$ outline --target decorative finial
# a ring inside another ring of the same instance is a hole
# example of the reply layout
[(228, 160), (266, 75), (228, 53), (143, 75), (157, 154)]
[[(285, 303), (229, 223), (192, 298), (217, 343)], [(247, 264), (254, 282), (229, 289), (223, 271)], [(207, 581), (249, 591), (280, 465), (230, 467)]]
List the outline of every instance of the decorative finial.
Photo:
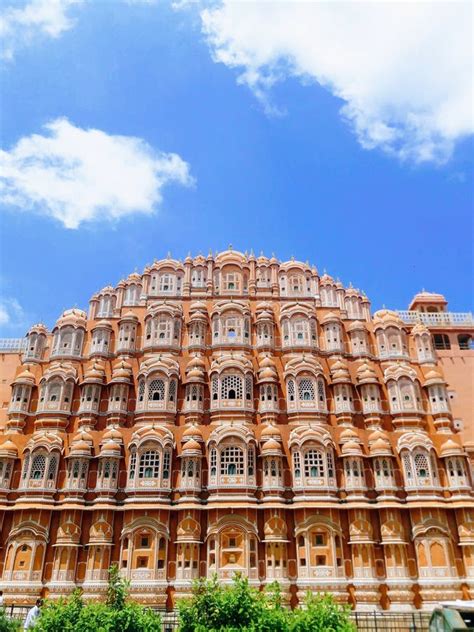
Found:
[(171, 253), (169, 250), (167, 253), (167, 258), (168, 260), (171, 259)]
[(295, 259), (294, 255), (291, 255), (291, 261), (295, 261)]
[(228, 250), (232, 251), (233, 249), (233, 248), (232, 244), (229, 244), (228, 249)]

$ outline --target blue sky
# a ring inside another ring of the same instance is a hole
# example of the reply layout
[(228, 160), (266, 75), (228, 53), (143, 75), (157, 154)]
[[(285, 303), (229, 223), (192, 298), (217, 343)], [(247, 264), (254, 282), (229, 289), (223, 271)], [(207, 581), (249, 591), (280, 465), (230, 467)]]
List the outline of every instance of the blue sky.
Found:
[[(22, 31), (15, 13), (28, 3), (16, 3), (6, 8), (10, 48), (1, 62), (1, 144), (7, 169), (1, 206), (0, 336), (20, 336), (36, 320), (51, 326), (62, 310), (75, 305), (86, 308), (90, 295), (107, 284), (115, 285), (123, 276), (170, 252), (177, 257), (233, 247), (288, 259), (292, 254), (367, 292), (375, 310), (383, 305), (403, 309), (420, 288), (445, 293), (452, 311), (472, 310), (472, 258), (473, 162), (472, 129), (464, 121), (448, 134), (435, 129), (436, 151), (427, 155), (426, 137), (413, 144), (398, 102), (390, 125), (403, 131), (396, 142), (373, 139), (381, 117), (392, 108), (377, 109), (381, 95), (364, 90), (365, 100), (355, 117), (339, 112), (347, 103), (343, 90), (318, 83), (318, 51), (297, 50), (290, 63), (281, 55), (268, 61), (251, 41), (227, 43), (223, 14), (206, 14), (196, 5), (177, 10), (162, 2), (85, 2), (73, 4), (65, 0), (61, 10), (67, 19), (52, 36), (46, 29)], [(59, 214), (55, 191), (42, 192), (40, 200), (23, 176), (37, 177), (16, 145), (23, 138), (27, 152), (43, 151), (40, 180), (56, 165), (59, 142), (66, 143), (65, 157), (88, 162), (87, 151), (93, 154), (84, 182), (92, 198), (95, 175), (117, 167), (120, 216), (113, 218), (111, 191), (96, 193), (105, 205), (76, 207), (85, 219), (72, 228), (78, 195), (62, 197)], [(388, 102), (405, 70), (391, 66), (395, 80), (383, 95)], [(136, 183), (150, 194), (130, 201), (126, 191)], [(413, 94), (402, 80), (407, 92), (402, 104), (408, 111)], [(109, 149), (125, 165), (107, 162)], [(138, 160), (128, 183), (129, 157)], [(91, 129), (102, 132), (99, 146), (89, 133)], [(43, 126), (58, 119), (64, 121), (52, 131)], [(72, 133), (81, 130), (72, 155)], [(420, 61), (420, 77), (430, 71)], [(46, 0), (33, 0), (38, 11)], [(56, 134), (53, 146), (44, 140)], [(123, 137), (142, 139), (132, 144)]]

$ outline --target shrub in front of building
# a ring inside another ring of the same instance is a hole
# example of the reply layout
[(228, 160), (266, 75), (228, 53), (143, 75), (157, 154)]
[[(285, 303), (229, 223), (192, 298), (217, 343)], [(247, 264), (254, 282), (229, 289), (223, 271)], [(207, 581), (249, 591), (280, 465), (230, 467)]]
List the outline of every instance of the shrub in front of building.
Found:
[(273, 583), (265, 593), (249, 586), (248, 579), (236, 574), (231, 586), (219, 584), (216, 576), (209, 580), (202, 579), (195, 581), (192, 598), (179, 601), (179, 632), (354, 632), (354, 627), (349, 619), (348, 607), (338, 605), (330, 594), (314, 596), (308, 594), (303, 608), (291, 610), (283, 606), (278, 585)]
[(47, 602), (43, 607), (39, 618), (34, 628), (35, 632), (161, 632), (162, 628), (160, 616), (152, 610), (147, 609), (132, 601), (128, 600), (128, 586), (126, 581), (121, 578), (117, 566), (112, 566), (109, 572), (109, 581), (107, 601), (103, 603), (84, 603), (80, 591), (75, 591), (71, 597), (53, 602)]

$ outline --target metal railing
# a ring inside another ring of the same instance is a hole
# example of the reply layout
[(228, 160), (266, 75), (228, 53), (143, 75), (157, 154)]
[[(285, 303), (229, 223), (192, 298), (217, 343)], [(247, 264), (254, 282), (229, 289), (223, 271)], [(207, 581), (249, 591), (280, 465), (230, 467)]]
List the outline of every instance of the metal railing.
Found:
[(0, 353), (18, 353), (24, 351), (26, 347), (27, 342), (27, 338), (0, 338)]
[(350, 615), (351, 620), (355, 625), (358, 630), (365, 632), (427, 632), (429, 628), (429, 622), (431, 613), (418, 611), (403, 613), (372, 611), (374, 612), (352, 612)]
[[(431, 612), (416, 611), (403, 613), (401, 612), (385, 612), (381, 611), (365, 612), (359, 612), (355, 611), (350, 613), (350, 618), (358, 631), (365, 632), (427, 632), (431, 615)], [(179, 625), (179, 616), (177, 611), (166, 611), (161, 608), (151, 608), (161, 615), (163, 632), (177, 632)], [(9, 605), (4, 609), (8, 618), (19, 620), (24, 620), (31, 606)]]
[(429, 326), (437, 327), (445, 326), (466, 325), (464, 326), (474, 325), (473, 313), (469, 312), (423, 312), (403, 310), (398, 310), (397, 313), (404, 322), (408, 324), (415, 324), (419, 322)]

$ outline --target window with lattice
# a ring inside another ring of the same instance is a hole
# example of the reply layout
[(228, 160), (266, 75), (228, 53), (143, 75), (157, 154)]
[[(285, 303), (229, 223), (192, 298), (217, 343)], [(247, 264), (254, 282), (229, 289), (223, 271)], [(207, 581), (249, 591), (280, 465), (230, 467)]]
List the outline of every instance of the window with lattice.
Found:
[(170, 476), (171, 460), (171, 454), (169, 450), (165, 450), (163, 458), (163, 479), (167, 480)]
[(130, 456), (129, 473), (129, 479), (130, 481), (134, 479), (135, 477), (136, 467), (137, 457), (135, 449), (131, 454)]
[(46, 479), (50, 481), (55, 480), (58, 463), (58, 457), (54, 455), (50, 458), (47, 477), (48, 478)]
[(152, 478), (156, 479), (159, 478), (160, 472), (159, 468), (160, 464), (160, 459), (158, 450), (148, 450), (141, 454), (139, 462), (138, 474), (138, 478), (142, 479), (147, 478)]
[(289, 379), (291, 380), (288, 380), (288, 400), (290, 401), (294, 401), (295, 399), (295, 384), (293, 379)]
[(174, 379), (172, 379), (169, 384), (169, 401), (171, 402), (175, 402), (176, 400), (177, 386), (177, 381)]
[(27, 478), (29, 470), (30, 460), (30, 455), (31, 454), (27, 453), (24, 459), (23, 465), (22, 478), (23, 480)]
[(292, 321), (294, 340), (297, 341), (306, 341), (308, 337), (308, 321), (305, 319), (296, 319)]
[(315, 397), (314, 381), (310, 378), (301, 378), (298, 383), (298, 389), (299, 399), (302, 401), (314, 401)]
[(163, 343), (171, 341), (173, 322), (171, 318), (163, 316), (155, 320), (155, 337), (158, 341)]
[(247, 375), (245, 378), (245, 396), (246, 400), (251, 400), (252, 398), (253, 384), (253, 380), (251, 375)]
[(143, 379), (139, 381), (138, 388), (138, 399), (140, 402), (144, 401), (145, 389), (145, 380)]
[(417, 478), (421, 479), (425, 479), (429, 477), (430, 473), (429, 468), (429, 462), (426, 453), (422, 452), (419, 452), (414, 455), (414, 460), (415, 470)]
[(221, 399), (225, 400), (229, 400), (242, 399), (243, 394), (242, 381), (242, 377), (237, 375), (227, 375), (222, 378), (221, 385)]
[(151, 380), (148, 386), (148, 401), (163, 401), (165, 397), (165, 385), (163, 380), (159, 379)]
[(43, 454), (37, 454), (33, 459), (31, 467), (31, 473), (30, 478), (35, 480), (39, 480), (43, 479), (45, 473), (46, 467), (46, 456)]
[(298, 451), (294, 451), (293, 454), (293, 460), (294, 472), (295, 478), (301, 478), (301, 459), (300, 454)]
[(334, 457), (332, 451), (329, 450), (326, 455), (327, 471), (328, 476), (330, 479), (335, 477)]
[(212, 400), (218, 400), (218, 392), (219, 382), (218, 377), (213, 377), (212, 380), (211, 384), (211, 388)]
[(170, 274), (160, 274), (159, 281), (159, 288), (160, 292), (171, 292), (174, 290), (175, 280), (175, 276)]
[(212, 448), (210, 452), (210, 472), (211, 476), (215, 476), (217, 473), (217, 452), (216, 448)]
[(241, 448), (234, 446), (230, 446), (222, 449), (220, 456), (220, 471), (221, 475), (244, 475), (244, 453)]
[(253, 447), (248, 448), (248, 472), (249, 476), (253, 476), (254, 475), (255, 465), (255, 452)]
[(324, 454), (321, 450), (310, 449), (305, 452), (304, 457), (304, 463), (305, 477), (308, 478), (324, 478)]
[(326, 401), (325, 390), (324, 381), (320, 378), (317, 383), (318, 393), (318, 397), (319, 401), (323, 403)]
[(402, 457), (402, 460), (407, 483), (412, 483), (414, 479), (413, 468), (412, 457), (409, 452), (405, 451)]

